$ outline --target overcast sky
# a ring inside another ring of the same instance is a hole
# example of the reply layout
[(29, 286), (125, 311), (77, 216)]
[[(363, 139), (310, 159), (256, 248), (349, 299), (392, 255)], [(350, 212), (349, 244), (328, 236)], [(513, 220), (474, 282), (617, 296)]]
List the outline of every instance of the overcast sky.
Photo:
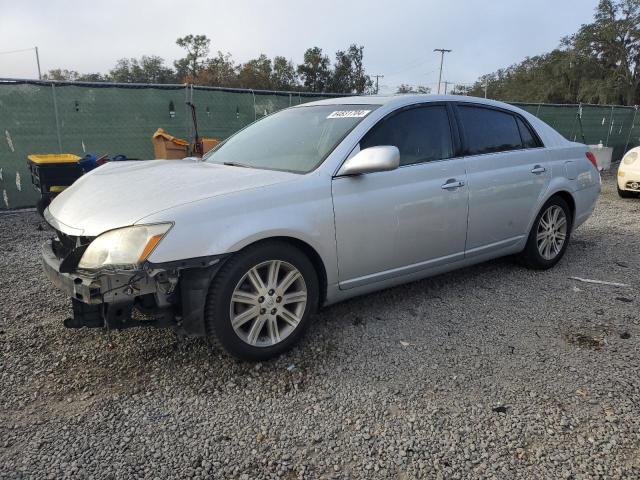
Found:
[(119, 58), (152, 54), (162, 56), (169, 64), (184, 53), (175, 43), (176, 38), (190, 33), (205, 34), (212, 39), (212, 51), (221, 50), (231, 52), (236, 61), (245, 61), (265, 52), (268, 56), (283, 55), (299, 64), (306, 47), (318, 46), (333, 59), (335, 50), (347, 48), (351, 43), (365, 45), (364, 60), (368, 74), (385, 74), (380, 91), (394, 91), (396, 86), (402, 83), (435, 87), (438, 79), (439, 57), (433, 48), (448, 48), (454, 51), (445, 58), (443, 80), (459, 83), (472, 83), (478, 76), (557, 47), (561, 38), (576, 31), (580, 25), (591, 21), (597, 0), (331, 0), (258, 0), (108, 1), (50, 0), (46, 1), (0, 0), (0, 77), (38, 78), (33, 52), (1, 53), (35, 46), (39, 47), (42, 71), (63, 68), (86, 72), (107, 72)]

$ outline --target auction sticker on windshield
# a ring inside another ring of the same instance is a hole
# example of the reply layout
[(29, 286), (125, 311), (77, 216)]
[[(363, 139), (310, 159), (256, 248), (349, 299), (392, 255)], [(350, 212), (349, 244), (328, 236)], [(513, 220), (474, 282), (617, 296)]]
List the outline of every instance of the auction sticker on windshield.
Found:
[(346, 118), (358, 118), (365, 117), (372, 110), (346, 110), (342, 111), (334, 111), (326, 117), (327, 119)]

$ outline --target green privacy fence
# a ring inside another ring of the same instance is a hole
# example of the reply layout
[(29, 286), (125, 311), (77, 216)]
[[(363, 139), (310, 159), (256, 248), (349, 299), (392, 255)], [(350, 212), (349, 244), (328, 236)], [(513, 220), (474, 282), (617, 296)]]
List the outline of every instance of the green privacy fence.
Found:
[[(144, 159), (153, 158), (151, 136), (158, 127), (175, 136), (191, 140), (193, 133), (190, 112), (184, 102), (190, 101), (197, 106), (199, 132), (201, 136), (223, 139), (255, 120), (280, 109), (332, 95), (291, 92), (259, 91), (205, 87), (189, 85), (165, 85), (90, 83), (0, 79), (0, 209), (27, 207), (35, 204), (40, 195), (32, 188), (25, 157), (33, 153), (72, 153), (82, 156), (86, 153), (117, 155), (123, 154), (130, 158)], [(636, 108), (584, 105), (517, 104), (522, 108), (541, 118), (570, 140), (595, 144), (600, 143), (614, 147), (614, 159), (618, 159), (627, 148), (640, 144), (640, 127), (635, 125)]]
[(283, 92), (212, 88), (189, 85), (160, 85), (60, 82), (0, 79), (0, 209), (27, 207), (35, 205), (39, 195), (32, 186), (26, 163), (27, 155), (35, 153), (72, 153), (83, 157), (85, 153), (117, 155), (123, 154), (132, 159), (153, 159), (152, 135), (158, 127), (177, 137), (191, 140), (193, 135), (191, 113), (185, 102), (190, 101), (197, 106), (198, 131), (201, 136), (223, 139), (250, 123), (277, 110), (326, 97), (335, 96), (298, 92)]
[(602, 144), (613, 148), (613, 160), (619, 160), (629, 148), (640, 145), (640, 116), (636, 116), (638, 107), (590, 105), (592, 104), (566, 105), (520, 103), (512, 103), (538, 117), (550, 125), (569, 140), (592, 145)]

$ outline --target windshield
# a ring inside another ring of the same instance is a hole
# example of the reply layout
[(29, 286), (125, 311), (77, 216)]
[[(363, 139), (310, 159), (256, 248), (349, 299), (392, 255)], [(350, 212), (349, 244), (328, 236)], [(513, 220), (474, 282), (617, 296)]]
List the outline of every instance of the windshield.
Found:
[(208, 162), (256, 168), (290, 171), (297, 173), (306, 173), (316, 168), (347, 134), (378, 105), (317, 105), (313, 106), (290, 108), (273, 114), (250, 125), (231, 137), (217, 148), (204, 156), (203, 160)]

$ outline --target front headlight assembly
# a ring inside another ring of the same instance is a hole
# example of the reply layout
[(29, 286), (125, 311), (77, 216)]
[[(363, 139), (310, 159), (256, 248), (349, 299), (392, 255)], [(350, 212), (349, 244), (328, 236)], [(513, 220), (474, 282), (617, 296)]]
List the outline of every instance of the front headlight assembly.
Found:
[(636, 161), (638, 157), (638, 153), (636, 152), (628, 152), (624, 157), (622, 163), (626, 165), (632, 165)]
[(170, 229), (172, 226), (171, 222), (162, 224), (131, 226), (108, 231), (100, 235), (91, 242), (82, 256), (78, 265), (78, 269), (94, 270), (102, 268), (119, 269), (133, 269), (145, 260)]

